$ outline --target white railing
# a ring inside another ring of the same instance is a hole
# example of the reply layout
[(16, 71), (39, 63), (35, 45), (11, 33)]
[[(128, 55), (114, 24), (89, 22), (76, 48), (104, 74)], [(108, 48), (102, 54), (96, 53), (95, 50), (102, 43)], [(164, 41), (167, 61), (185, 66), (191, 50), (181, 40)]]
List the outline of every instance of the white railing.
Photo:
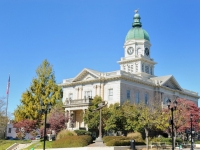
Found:
[(78, 99), (72, 100), (67, 98), (64, 103), (64, 105), (77, 105), (86, 104), (90, 104), (92, 100), (91, 98)]

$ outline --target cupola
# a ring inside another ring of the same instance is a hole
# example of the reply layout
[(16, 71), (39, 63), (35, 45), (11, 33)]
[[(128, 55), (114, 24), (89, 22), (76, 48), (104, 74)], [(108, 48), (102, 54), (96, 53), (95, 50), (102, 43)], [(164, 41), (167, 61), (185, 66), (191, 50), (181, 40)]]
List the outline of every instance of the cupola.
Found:
[(128, 32), (126, 36), (125, 42), (126, 41), (134, 39), (139, 39), (137, 40), (141, 39), (144, 39), (150, 41), (150, 39), (148, 33), (143, 29), (142, 28), (142, 23), (140, 22), (140, 18), (141, 19), (139, 14), (137, 9), (135, 12), (134, 19), (134, 21), (132, 25), (132, 27)]

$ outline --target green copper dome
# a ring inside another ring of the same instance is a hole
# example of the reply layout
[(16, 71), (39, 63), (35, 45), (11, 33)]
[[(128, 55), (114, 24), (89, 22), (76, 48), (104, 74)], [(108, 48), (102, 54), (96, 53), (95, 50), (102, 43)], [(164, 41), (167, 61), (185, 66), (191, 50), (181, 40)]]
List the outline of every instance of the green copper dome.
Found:
[(142, 23), (140, 21), (141, 17), (140, 19), (140, 15), (139, 15), (137, 10), (136, 9), (134, 17), (134, 21), (132, 25), (132, 27), (127, 34), (126, 37), (125, 41), (131, 40), (134, 39), (144, 39), (150, 41), (149, 35), (148, 34), (145, 30), (140, 27), (142, 27)]

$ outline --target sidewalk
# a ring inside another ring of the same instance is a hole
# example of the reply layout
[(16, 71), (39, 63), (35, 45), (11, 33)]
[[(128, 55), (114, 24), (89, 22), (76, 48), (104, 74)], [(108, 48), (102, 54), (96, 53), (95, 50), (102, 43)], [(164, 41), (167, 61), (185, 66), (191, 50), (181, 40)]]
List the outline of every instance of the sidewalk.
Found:
[(106, 147), (106, 145), (102, 142), (93, 142), (93, 143), (87, 146), (88, 147)]

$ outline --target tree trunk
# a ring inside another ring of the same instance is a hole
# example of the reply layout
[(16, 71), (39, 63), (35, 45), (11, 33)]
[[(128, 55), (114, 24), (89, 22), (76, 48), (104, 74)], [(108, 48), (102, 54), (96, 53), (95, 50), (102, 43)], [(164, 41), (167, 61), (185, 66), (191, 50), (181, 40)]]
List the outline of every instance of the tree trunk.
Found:
[(143, 128), (145, 129), (146, 141), (146, 150), (148, 150), (148, 145), (149, 147), (148, 140), (148, 132), (149, 132), (147, 128)]
[(176, 143), (176, 130), (175, 128), (174, 135), (174, 149), (176, 145), (175, 141)]

